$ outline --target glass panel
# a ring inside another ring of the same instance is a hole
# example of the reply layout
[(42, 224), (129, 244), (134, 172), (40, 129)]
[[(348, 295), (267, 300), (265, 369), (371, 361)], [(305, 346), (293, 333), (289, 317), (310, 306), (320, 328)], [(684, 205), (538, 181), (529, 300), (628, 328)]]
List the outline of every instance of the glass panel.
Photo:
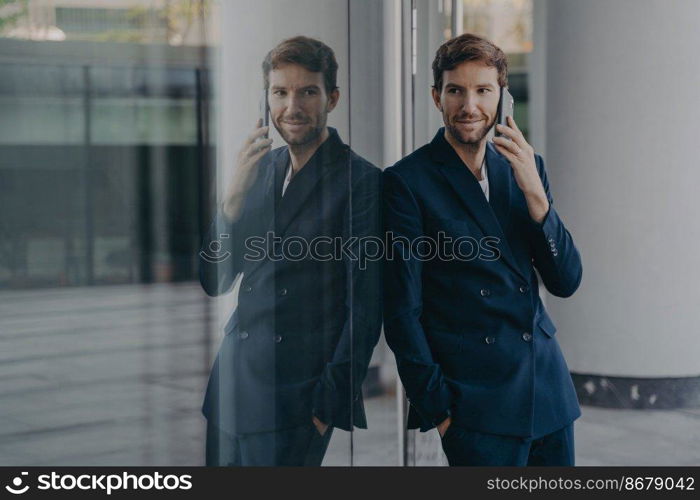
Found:
[[(379, 330), (379, 277), (376, 264), (365, 268), (336, 244), (349, 242), (351, 251), (358, 248), (349, 236), (361, 236), (379, 230), (378, 193), (379, 170), (350, 154), (343, 144), (354, 146), (351, 118), (351, 92), (347, 2), (305, 0), (294, 2), (262, 1), (242, 7), (234, 2), (224, 4), (224, 21), (228, 28), (223, 40), (221, 83), (224, 105), (221, 112), (222, 154), (216, 183), (219, 196), (214, 219), (200, 255), (205, 291), (220, 297), (218, 312), (221, 340), (207, 392), (205, 407), (210, 426), (209, 440), (220, 444), (211, 460), (216, 463), (250, 465), (351, 465), (354, 428), (366, 426), (361, 386)], [(271, 153), (256, 122), (262, 117), (270, 120)], [(333, 81), (331, 53), (337, 62), (337, 81)], [(261, 70), (262, 62), (273, 48), (265, 74)], [(313, 37), (279, 44), (298, 35)]]
[[(452, 16), (452, 1), (431, 0), (423, 2), (415, 2), (411, 26), (414, 33), (414, 43), (412, 49), (415, 59), (412, 82), (413, 108), (410, 119), (407, 123), (412, 124), (412, 140), (404, 155), (408, 155), (412, 151), (431, 141), (438, 128), (443, 126), (442, 119), (434, 104), (431, 94), (431, 88), (433, 84), (432, 63), (437, 48), (451, 36)], [(438, 434), (434, 429), (424, 433), (415, 429), (405, 432), (405, 465), (446, 465), (446, 460), (441, 448), (441, 442)], [(404, 400), (402, 407), (404, 411), (404, 422), (406, 421), (409, 407)]]
[(36, 144), (81, 144), (85, 137), (85, 117), (84, 102), (86, 89), (83, 69), (78, 66), (70, 66), (5, 63), (0, 81), (0, 144), (5, 145)]
[(122, 67), (98, 68), (91, 75), (91, 93), (94, 97), (93, 104), (92, 138), (94, 143), (105, 144), (186, 144), (193, 145), (197, 143), (196, 72), (189, 69), (181, 69), (169, 68), (161, 70), (139, 67), (126, 68)]
[[(392, 88), (392, 79), (398, 68), (386, 63), (392, 49), (385, 41), (385, 28), (395, 21), (391, 5), (370, 0), (349, 1), (350, 19), (349, 58), (350, 66), (350, 88), (344, 97), (350, 101), (350, 144), (354, 152), (378, 167), (384, 167), (392, 154), (389, 150), (398, 121), (394, 119), (388, 100), (399, 94), (401, 89)], [(356, 429), (353, 436), (353, 464), (362, 466), (399, 465), (399, 448), (397, 427), (399, 422), (396, 402), (397, 380), (395, 360), (382, 335), (371, 357), (363, 387), (364, 403), (368, 429)], [(372, 289), (380, 283), (367, 282), (368, 289), (362, 295), (362, 302), (355, 305), (358, 315), (371, 309), (370, 300), (380, 300), (381, 296)], [(383, 238), (380, 246), (367, 237), (363, 246), (368, 258), (372, 255), (384, 256)], [(378, 185), (367, 185), (364, 190), (365, 198), (378, 202), (380, 197)], [(356, 327), (354, 331), (358, 345), (362, 345), (363, 338), (371, 334), (367, 330)], [(355, 370), (362, 370), (363, 366), (358, 358)], [(353, 193), (353, 200), (358, 199), (357, 193)], [(368, 260), (368, 265), (378, 264)]]
[[(528, 138), (528, 110), (527, 55), (532, 49), (532, 0), (472, 0), (442, 1), (413, 2), (415, 10), (412, 25), (414, 40), (415, 68), (413, 72), (412, 89), (414, 97), (411, 119), (404, 122), (413, 129), (411, 150), (422, 146), (431, 140), (437, 129), (443, 126), (442, 118), (435, 108), (429, 90), (433, 82), (431, 67), (435, 52), (442, 43), (452, 36), (452, 29), (458, 30), (455, 35), (468, 32), (486, 37), (504, 49), (508, 58), (509, 68), (509, 89), (515, 100), (514, 116), (524, 134)], [(415, 429), (407, 432), (405, 438), (405, 460), (407, 465), (447, 465), (447, 460), (443, 452), (440, 437), (436, 430), (432, 429), (424, 434)], [(402, 408), (407, 409), (405, 399)]]
[(505, 52), (508, 59), (509, 71), (508, 79), (509, 89), (515, 100), (514, 117), (526, 139), (529, 139), (528, 88), (528, 68), (529, 56), (533, 49), (533, 0), (463, 0), (463, 31), (473, 33), (488, 38)]
[[(0, 2), (0, 328), (3, 362), (0, 371), (0, 465), (201, 465), (204, 459), (204, 420), (201, 416), (202, 395), (210, 363), (213, 304), (203, 296), (198, 282), (197, 251), (207, 225), (208, 183), (213, 173), (210, 107), (213, 101), (209, 40), (215, 40), (218, 30), (208, 30), (211, 2), (126, 1), (104, 2), (13, 0)], [(163, 25), (153, 25), (137, 12), (146, 12)]]

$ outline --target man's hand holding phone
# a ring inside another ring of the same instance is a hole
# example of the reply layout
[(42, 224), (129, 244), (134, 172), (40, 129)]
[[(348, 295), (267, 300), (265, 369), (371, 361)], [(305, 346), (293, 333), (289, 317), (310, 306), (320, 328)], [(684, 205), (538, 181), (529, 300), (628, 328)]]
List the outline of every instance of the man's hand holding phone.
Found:
[(505, 156), (513, 170), (516, 181), (525, 196), (531, 218), (537, 223), (541, 223), (549, 210), (549, 203), (535, 164), (534, 149), (526, 140), (513, 118), (509, 116), (507, 120), (508, 126), (496, 125), (497, 129), (501, 136), (493, 138), (493, 142), (498, 152)]
[(226, 193), (223, 205), (223, 212), (230, 222), (236, 220), (239, 216), (245, 195), (256, 179), (258, 174), (258, 164), (261, 158), (271, 149), (272, 139), (268, 138), (269, 126), (262, 126), (263, 119), (259, 119), (255, 128), (246, 140), (238, 154), (233, 176)]

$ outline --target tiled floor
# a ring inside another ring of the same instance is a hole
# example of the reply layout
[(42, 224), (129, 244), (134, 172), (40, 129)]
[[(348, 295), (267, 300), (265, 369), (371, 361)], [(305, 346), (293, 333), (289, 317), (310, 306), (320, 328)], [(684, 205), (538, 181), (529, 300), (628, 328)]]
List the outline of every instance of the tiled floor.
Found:
[[(199, 411), (210, 363), (218, 343), (212, 301), (194, 283), (0, 292), (0, 465), (202, 465), (204, 422)], [(700, 465), (700, 410), (654, 411), (616, 410), (585, 407), (576, 427), (578, 465)], [(369, 429), (354, 432), (352, 446), (353, 463), (357, 465), (398, 465), (398, 436), (395, 398), (387, 396), (367, 400)], [(350, 440), (347, 432), (335, 431), (324, 465), (347, 465), (350, 460)], [(430, 463), (438, 458), (439, 442), (433, 432), (420, 436), (420, 463)]]

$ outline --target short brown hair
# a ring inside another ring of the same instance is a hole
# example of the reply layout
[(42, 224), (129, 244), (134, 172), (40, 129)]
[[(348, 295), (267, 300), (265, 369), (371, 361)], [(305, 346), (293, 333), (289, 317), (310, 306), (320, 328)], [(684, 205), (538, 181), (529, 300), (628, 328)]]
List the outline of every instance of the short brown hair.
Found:
[(297, 64), (312, 72), (319, 72), (323, 73), (325, 88), (328, 93), (336, 89), (338, 67), (333, 50), (322, 42), (315, 39), (303, 36), (297, 36), (281, 42), (268, 53), (262, 64), (264, 84), (265, 89), (269, 88), (269, 72), (285, 64)]
[(502, 87), (507, 86), (507, 60), (504, 52), (490, 41), (476, 35), (466, 33), (447, 41), (438, 48), (432, 66), (434, 81), (434, 87), (438, 92), (442, 90), (444, 71), (453, 69), (463, 62), (468, 61), (479, 61), (498, 70), (498, 85)]

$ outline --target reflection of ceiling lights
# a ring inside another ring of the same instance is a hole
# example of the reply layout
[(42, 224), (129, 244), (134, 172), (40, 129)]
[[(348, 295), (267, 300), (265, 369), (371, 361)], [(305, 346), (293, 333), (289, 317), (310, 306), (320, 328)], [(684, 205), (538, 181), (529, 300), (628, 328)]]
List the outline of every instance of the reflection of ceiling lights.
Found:
[(21, 26), (13, 29), (7, 35), (12, 38), (27, 39), (38, 41), (64, 41), (66, 37), (65, 33), (56, 26), (36, 27)]

